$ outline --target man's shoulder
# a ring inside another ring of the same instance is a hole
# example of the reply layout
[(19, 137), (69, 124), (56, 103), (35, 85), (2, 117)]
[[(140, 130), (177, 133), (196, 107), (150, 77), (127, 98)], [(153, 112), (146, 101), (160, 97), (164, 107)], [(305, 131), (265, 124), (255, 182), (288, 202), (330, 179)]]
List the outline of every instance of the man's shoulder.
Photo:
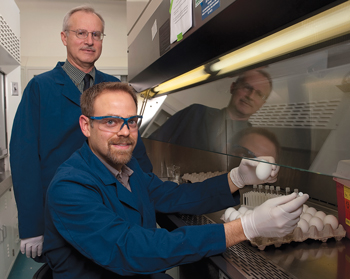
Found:
[(38, 82), (44, 82), (49, 80), (57, 76), (58, 75), (64, 75), (65, 73), (63, 69), (61, 63), (63, 62), (58, 62), (56, 66), (52, 69), (48, 71), (42, 73), (34, 76), (32, 80)]
[(201, 116), (201, 117), (205, 115), (220, 114), (220, 109), (209, 107), (205, 105), (201, 104), (193, 104), (184, 109), (189, 113), (196, 113), (194, 114), (198, 117)]
[(90, 181), (93, 176), (91, 169), (86, 163), (79, 149), (73, 153), (68, 159), (59, 166), (52, 180), (51, 184), (56, 184), (62, 181), (73, 181), (77, 182), (82, 181)]
[(116, 77), (112, 75), (105, 73), (96, 69), (96, 80), (100, 80), (108, 82), (119, 82), (120, 80)]

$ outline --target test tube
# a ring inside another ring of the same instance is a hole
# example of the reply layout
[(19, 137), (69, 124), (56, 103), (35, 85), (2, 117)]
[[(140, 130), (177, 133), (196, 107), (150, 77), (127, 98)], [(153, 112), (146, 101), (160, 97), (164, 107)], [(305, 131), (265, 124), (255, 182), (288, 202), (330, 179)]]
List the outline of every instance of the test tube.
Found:
[(276, 194), (279, 195), (280, 193), (280, 186), (276, 186)]
[(274, 189), (275, 191), (274, 186), (270, 186), (270, 193), (273, 194), (276, 192), (274, 191)]
[(295, 187), (294, 192), (298, 194), (298, 192), (299, 192), (297, 188), (296, 189)]
[(286, 195), (290, 194), (290, 187), (286, 187), (285, 190)]
[(269, 192), (269, 187), (270, 189), (269, 185), (265, 185), (265, 194), (268, 194)]
[(262, 191), (263, 185), (258, 185), (258, 192), (261, 193)]
[(257, 184), (253, 185), (253, 192), (257, 192), (257, 185), (255, 185)]

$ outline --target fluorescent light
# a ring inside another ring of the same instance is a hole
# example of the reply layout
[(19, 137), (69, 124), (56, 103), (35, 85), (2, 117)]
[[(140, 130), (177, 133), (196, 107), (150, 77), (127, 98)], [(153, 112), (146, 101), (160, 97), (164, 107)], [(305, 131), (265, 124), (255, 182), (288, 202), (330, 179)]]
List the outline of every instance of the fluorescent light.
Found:
[(221, 57), (219, 62), (214, 63), (210, 68), (213, 72), (219, 71), (218, 75), (226, 74), (232, 71), (270, 59), (300, 49), (337, 37), (350, 33), (350, 1), (344, 3), (319, 14), (303, 21), (283, 30), (231, 53)]
[(206, 80), (206, 79), (211, 75), (204, 71), (204, 66), (201, 66), (191, 71), (177, 77), (161, 84), (154, 88), (153, 91), (159, 94), (165, 93), (171, 91), (196, 83)]
[[(249, 45), (221, 57), (218, 62), (211, 65), (209, 69), (213, 72), (219, 71), (216, 75), (221, 75), (280, 56), (318, 43), (350, 33), (350, 1), (346, 2), (294, 25)], [(158, 94), (162, 94), (204, 81), (211, 76), (205, 70), (205, 66), (201, 66), (193, 70), (159, 85), (151, 90)], [(151, 97), (155, 94), (150, 92)]]

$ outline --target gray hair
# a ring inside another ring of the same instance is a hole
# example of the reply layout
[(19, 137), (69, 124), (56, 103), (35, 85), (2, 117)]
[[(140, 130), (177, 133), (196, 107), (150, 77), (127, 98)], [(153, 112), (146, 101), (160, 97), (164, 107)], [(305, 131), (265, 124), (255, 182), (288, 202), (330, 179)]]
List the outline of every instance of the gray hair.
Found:
[[(270, 86), (270, 90), (269, 95), (271, 92), (273, 87), (272, 80), (272, 79), (269, 73), (261, 69), (254, 69), (249, 71), (254, 71), (259, 73), (268, 80)], [(240, 75), (239, 76), (236, 81), (237, 84), (243, 82), (245, 78), (245, 73), (247, 72), (244, 72)]]
[(95, 9), (91, 7), (86, 5), (82, 5), (84, 6), (79, 6), (69, 11), (68, 12), (65, 16), (63, 20), (63, 27), (62, 31), (65, 31), (69, 29), (70, 21), (71, 16), (75, 13), (81, 11), (94, 14), (99, 17), (99, 18), (101, 21), (103, 26), (102, 33), (104, 32), (105, 24), (105, 22), (101, 15), (94, 10)]

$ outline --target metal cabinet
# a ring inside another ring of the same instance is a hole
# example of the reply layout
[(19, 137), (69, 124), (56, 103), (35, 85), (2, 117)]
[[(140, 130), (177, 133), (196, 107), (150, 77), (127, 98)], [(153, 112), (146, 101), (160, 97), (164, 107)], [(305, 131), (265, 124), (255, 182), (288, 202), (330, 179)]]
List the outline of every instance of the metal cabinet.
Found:
[[(3, 279), (7, 278), (10, 272), (19, 251), (19, 244), (18, 221), (17, 214), (16, 205), (14, 197), (12, 185), (8, 189), (4, 191), (0, 197), (0, 279)], [(12, 182), (10, 176), (9, 178), (4, 180), (1, 184), (8, 183)]]

